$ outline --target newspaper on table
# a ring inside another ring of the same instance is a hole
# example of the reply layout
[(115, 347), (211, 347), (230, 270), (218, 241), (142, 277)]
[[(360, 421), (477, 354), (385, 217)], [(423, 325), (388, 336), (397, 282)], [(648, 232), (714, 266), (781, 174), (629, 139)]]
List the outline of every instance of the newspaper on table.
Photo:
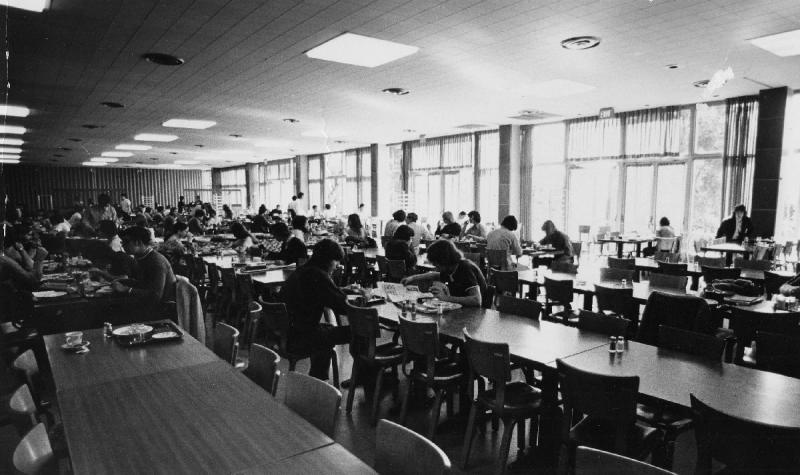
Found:
[(415, 301), (421, 298), (432, 298), (433, 294), (426, 292), (421, 292), (417, 286), (406, 286), (400, 283), (378, 282), (378, 288), (380, 292), (375, 293), (383, 293), (390, 302)]

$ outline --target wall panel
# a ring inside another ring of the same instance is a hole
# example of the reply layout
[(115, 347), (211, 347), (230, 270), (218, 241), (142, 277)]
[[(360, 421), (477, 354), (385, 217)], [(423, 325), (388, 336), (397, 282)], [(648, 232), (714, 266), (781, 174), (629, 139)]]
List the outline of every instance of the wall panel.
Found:
[(199, 170), (173, 170), (118, 168), (57, 167), (41, 167), (20, 165), (10, 166), (0, 167), (0, 173), (11, 203), (22, 202), (30, 211), (39, 207), (38, 196), (51, 195), (55, 209), (71, 206), (76, 196), (86, 201), (90, 198), (96, 200), (100, 193), (109, 193), (113, 202), (118, 202), (120, 193), (126, 192), (134, 204), (138, 204), (143, 196), (154, 195), (157, 203), (168, 205), (177, 203), (178, 196), (186, 194), (184, 190), (203, 188), (203, 172)]

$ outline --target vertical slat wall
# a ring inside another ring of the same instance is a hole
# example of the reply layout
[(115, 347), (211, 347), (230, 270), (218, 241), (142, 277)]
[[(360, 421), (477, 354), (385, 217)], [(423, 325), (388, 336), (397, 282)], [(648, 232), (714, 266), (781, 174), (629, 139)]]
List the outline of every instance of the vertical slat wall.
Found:
[(184, 190), (208, 187), (209, 183), (204, 183), (202, 170), (191, 170), (65, 167), (41, 167), (17, 165), (13, 166), (2, 166), (1, 174), (11, 203), (22, 202), (30, 211), (38, 208), (37, 195), (52, 195), (55, 209), (71, 206), (76, 195), (85, 201), (91, 198), (95, 200), (100, 193), (109, 193), (113, 202), (118, 202), (120, 193), (126, 192), (135, 205), (140, 203), (142, 196), (154, 195), (156, 203), (168, 205), (177, 203), (178, 197), (185, 194)]

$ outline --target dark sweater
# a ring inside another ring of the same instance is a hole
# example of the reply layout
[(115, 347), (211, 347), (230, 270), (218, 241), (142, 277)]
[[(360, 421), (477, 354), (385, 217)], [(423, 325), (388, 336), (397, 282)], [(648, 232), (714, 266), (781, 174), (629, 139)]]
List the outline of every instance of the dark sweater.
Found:
[(407, 273), (416, 268), (417, 258), (413, 251), (409, 247), (408, 242), (396, 239), (392, 239), (385, 244), (385, 257), (389, 260), (401, 260), (405, 262)]
[(290, 322), (290, 332), (295, 335), (314, 332), (318, 327), (325, 307), (329, 308), (338, 314), (343, 314), (347, 312), (346, 296), (335, 284), (326, 271), (309, 263), (300, 267), (288, 278), (279, 295), (279, 300), (286, 304)]
[(132, 276), (135, 282), (132, 285), (132, 295), (153, 303), (171, 301), (175, 301), (175, 289), (176, 279), (170, 264), (166, 258), (155, 250), (151, 250), (145, 257), (136, 259), (137, 263)]
[(741, 232), (735, 240), (733, 236), (736, 230), (736, 221), (735, 217), (731, 217), (723, 221), (718, 229), (716, 236), (718, 238), (725, 237), (727, 241), (741, 243), (745, 237), (752, 239), (755, 235), (755, 230), (749, 217), (745, 216), (742, 219), (741, 228)]
[(461, 226), (457, 223), (450, 223), (445, 225), (437, 230), (435, 234), (437, 237), (441, 235), (447, 235), (451, 237), (456, 237), (460, 236), (462, 230)]

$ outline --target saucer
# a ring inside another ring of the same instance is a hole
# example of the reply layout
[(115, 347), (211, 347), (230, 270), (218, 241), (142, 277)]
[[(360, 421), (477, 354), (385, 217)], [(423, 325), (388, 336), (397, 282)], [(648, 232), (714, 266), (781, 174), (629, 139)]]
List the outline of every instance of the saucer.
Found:
[(70, 345), (66, 343), (62, 344), (61, 348), (66, 351), (77, 352), (82, 350), (87, 349), (91, 342), (87, 341), (83, 341), (83, 342), (77, 345)]

